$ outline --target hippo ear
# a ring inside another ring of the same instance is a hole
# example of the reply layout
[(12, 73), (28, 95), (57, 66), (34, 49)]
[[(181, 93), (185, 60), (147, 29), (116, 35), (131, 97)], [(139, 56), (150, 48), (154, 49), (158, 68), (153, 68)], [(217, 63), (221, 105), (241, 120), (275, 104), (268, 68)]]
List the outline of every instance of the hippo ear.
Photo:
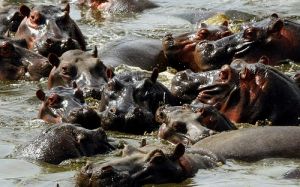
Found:
[(106, 73), (107, 77), (109, 80), (113, 78), (114, 77), (114, 73), (112, 69), (110, 68), (106, 68)]
[(177, 144), (174, 151), (172, 156), (171, 157), (172, 160), (174, 161), (178, 160), (181, 156), (182, 157), (185, 152), (185, 147), (182, 143), (178, 143), (180, 144)]
[(198, 28), (207, 28), (208, 27), (207, 24), (203, 23), (200, 23), (200, 27)]
[(221, 25), (228, 27), (229, 24), (227, 20), (225, 20)]
[(271, 18), (279, 18), (278, 14), (274, 13), (271, 15)]
[(259, 59), (258, 63), (266, 64), (267, 65), (271, 63), (268, 61), (270, 61), (268, 57), (267, 56), (263, 56)]
[(151, 80), (154, 84), (157, 80), (159, 73), (159, 71), (157, 67), (156, 67), (154, 68), (153, 69), (152, 74), (150, 80), (151, 78)]
[(64, 6), (63, 11), (67, 13), (68, 15), (70, 12), (70, 6), (68, 2), (65, 7)]
[(45, 93), (40, 89), (36, 91), (36, 95), (39, 100), (44, 101), (45, 99)]
[(56, 55), (52, 53), (51, 52), (48, 56), (48, 59), (51, 64), (56, 67), (58, 67), (60, 63), (60, 61), (57, 55)]
[(95, 59), (96, 58), (98, 57), (98, 53), (97, 46), (94, 46), (94, 50), (92, 51), (92, 55)]
[(270, 26), (269, 25), (268, 31), (271, 33), (275, 33), (280, 32), (284, 25), (283, 21), (279, 19), (280, 20), (278, 20)]
[(25, 5), (21, 5), (19, 9), (20, 13), (24, 16), (29, 17), (31, 11), (29, 7)]

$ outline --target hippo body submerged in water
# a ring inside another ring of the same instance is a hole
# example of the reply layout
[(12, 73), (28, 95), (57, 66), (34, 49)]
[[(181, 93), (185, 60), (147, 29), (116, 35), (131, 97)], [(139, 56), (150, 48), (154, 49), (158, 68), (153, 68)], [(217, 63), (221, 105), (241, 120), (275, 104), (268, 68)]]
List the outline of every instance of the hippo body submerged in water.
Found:
[(164, 37), (162, 42), (164, 54), (168, 62), (168, 65), (173, 67), (178, 70), (183, 70), (188, 68), (193, 70), (197, 68), (192, 66), (196, 65), (195, 61), (194, 52), (196, 45), (200, 42), (204, 40), (213, 41), (218, 40), (224, 37), (231, 35), (232, 33), (228, 28), (228, 22), (226, 21), (221, 25), (208, 25), (202, 22), (199, 27), (195, 33), (188, 33), (173, 37), (172, 34), (168, 34)]
[(86, 45), (84, 37), (76, 23), (72, 19), (69, 15), (70, 7), (69, 5), (62, 9), (58, 7), (51, 5), (43, 5), (37, 6), (31, 9), (23, 4), (20, 8), (21, 14), (25, 16), (18, 29), (16, 33), (16, 38), (22, 39), (26, 39), (29, 49), (34, 49), (44, 55), (48, 55), (48, 53), (55, 53), (55, 51), (57, 55), (61, 55), (64, 52), (71, 49), (77, 49), (79, 46), (81, 50), (86, 50)]
[(89, 164), (81, 169), (77, 177), (77, 185), (82, 187), (87, 186), (141, 186), (147, 184), (156, 184), (181, 182), (186, 179), (192, 177), (197, 173), (199, 169), (205, 169), (215, 167), (225, 162), (224, 159), (234, 159), (248, 161), (252, 161), (267, 158), (300, 158), (300, 151), (299, 147), (300, 141), (300, 127), (258, 127), (220, 133), (204, 139), (186, 150), (182, 144), (178, 144), (173, 152), (169, 153), (161, 149), (155, 148), (147, 152), (142, 150), (136, 151), (131, 151), (130, 155), (126, 155), (119, 159), (97, 164)]
[(163, 85), (157, 81), (158, 73), (158, 69), (154, 69), (151, 75), (144, 72), (132, 72), (119, 74), (112, 78), (104, 87), (101, 98), (100, 107), (101, 124), (104, 129), (117, 130), (117, 131), (126, 132), (137, 134), (141, 134), (145, 132), (150, 132), (158, 127), (154, 117), (155, 112), (158, 107), (163, 104), (173, 104), (177, 102), (176, 98), (172, 96), (168, 89)]
[(85, 128), (90, 129), (94, 129), (100, 127), (100, 119), (97, 113), (92, 109), (86, 106), (82, 90), (79, 89), (75, 83), (74, 88), (70, 87), (64, 87), (60, 86), (52, 88), (46, 93), (39, 89), (36, 93), (37, 98), (42, 101), (38, 114), (38, 118), (43, 119), (45, 122), (57, 124), (64, 122), (75, 124), (78, 124)]
[(156, 4), (148, 0), (109, 0), (105, 1), (91, 0), (79, 0), (79, 2), (78, 2), (80, 5), (87, 4), (93, 9), (96, 9), (111, 15), (116, 14), (122, 14), (127, 13), (140, 12), (146, 9), (149, 9), (159, 7)]
[(105, 133), (101, 128), (90, 130), (70, 124), (61, 124), (56, 126), (52, 126), (43, 131), (40, 135), (22, 149), (19, 155), (24, 158), (33, 159), (53, 164), (58, 164), (67, 159), (76, 158), (84, 156), (92, 156), (96, 154), (105, 153), (112, 150), (113, 148), (107, 141), (107, 137)]
[(209, 136), (215, 134), (219, 132), (231, 130), (235, 130), (236, 128), (229, 120), (217, 111), (214, 107), (210, 106), (206, 106), (194, 108), (186, 104), (182, 106), (169, 106), (165, 105), (158, 108), (156, 112), (156, 120), (161, 124), (159, 129), (158, 136), (161, 138), (173, 143), (194, 144), (200, 140)]
[[(197, 105), (197, 102), (214, 106), (231, 121), (239, 123), (240, 122), (250, 123), (254, 124), (258, 120), (268, 120), (272, 122), (272, 125), (300, 125), (300, 90), (297, 84), (291, 79), (271, 66), (268, 66), (261, 63), (249, 64), (242, 60), (234, 60), (229, 67), (229, 65), (224, 65), (219, 71), (218, 78), (210, 84), (204, 85), (199, 89), (199, 93), (197, 99), (192, 103)], [(268, 61), (268, 59), (264, 57), (259, 61)]]
[(0, 61), (1, 65), (0, 70), (0, 80), (18, 80), (23, 79), (36, 80), (40, 80), (40, 78), (48, 76), (52, 68), (52, 66), (49, 62), (47, 58), (28, 50), (22, 47), (20, 47), (18, 41), (9, 40), (5, 38), (0, 38)]
[(118, 40), (112, 42), (107, 45), (99, 52), (99, 56), (105, 65), (109, 67), (115, 67), (119, 65), (125, 64), (131, 66), (136, 66), (141, 68), (145, 70), (151, 71), (154, 67), (158, 67), (160, 71), (166, 70), (167, 63), (162, 51), (161, 40), (141, 38), (129, 37)]
[(193, 71), (203, 71), (220, 68), (223, 64), (229, 64), (233, 59), (237, 58), (246, 60), (249, 63), (254, 63), (258, 61), (261, 56), (267, 56), (270, 58), (269, 65), (275, 65), (279, 63), (283, 60), (288, 59), (299, 61), (300, 57), (297, 51), (300, 45), (299, 34), (300, 25), (288, 20), (282, 20), (275, 13), (269, 18), (261, 21), (249, 26), (241, 32), (221, 39), (216, 41), (204, 41), (197, 44), (194, 54), (195, 60)]

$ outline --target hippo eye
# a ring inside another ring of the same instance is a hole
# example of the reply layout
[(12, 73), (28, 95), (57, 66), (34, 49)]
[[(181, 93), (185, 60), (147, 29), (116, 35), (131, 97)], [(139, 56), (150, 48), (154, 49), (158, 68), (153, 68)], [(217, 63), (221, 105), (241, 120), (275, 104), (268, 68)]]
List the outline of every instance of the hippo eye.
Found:
[(243, 80), (248, 80), (252, 79), (252, 75), (251, 77), (252, 74), (250, 69), (249, 71), (249, 69), (245, 67), (239, 74), (240, 79)]
[(200, 29), (197, 33), (198, 37), (201, 39), (206, 39), (209, 35), (209, 31), (206, 29)]
[(251, 41), (255, 39), (256, 39), (257, 35), (256, 29), (252, 27), (249, 28), (248, 28), (244, 31), (243, 35), (243, 39), (244, 38)]

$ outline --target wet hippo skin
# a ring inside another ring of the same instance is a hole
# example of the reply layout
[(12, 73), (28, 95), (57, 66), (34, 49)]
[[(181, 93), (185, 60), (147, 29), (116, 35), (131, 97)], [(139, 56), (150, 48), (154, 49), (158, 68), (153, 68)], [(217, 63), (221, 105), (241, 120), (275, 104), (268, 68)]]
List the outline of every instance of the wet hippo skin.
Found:
[(107, 137), (105, 133), (101, 128), (90, 130), (70, 124), (65, 123), (56, 126), (52, 126), (41, 132), (39, 136), (34, 139), (19, 152), (20, 157), (41, 161), (53, 164), (58, 164), (63, 161), (67, 159), (76, 158), (84, 156), (92, 156), (96, 154), (104, 153), (108, 152), (114, 148), (107, 142)]

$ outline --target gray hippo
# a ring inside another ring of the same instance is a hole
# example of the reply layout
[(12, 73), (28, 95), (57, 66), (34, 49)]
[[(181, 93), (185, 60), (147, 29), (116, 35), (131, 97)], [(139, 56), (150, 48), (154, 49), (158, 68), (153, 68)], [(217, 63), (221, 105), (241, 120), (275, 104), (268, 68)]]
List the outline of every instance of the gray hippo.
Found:
[(215, 167), (225, 162), (225, 159), (234, 159), (248, 161), (252, 161), (267, 158), (272, 158), (276, 157), (283, 158), (300, 158), (300, 128), (291, 126), (287, 127), (264, 127), (250, 128), (227, 132), (223, 132), (206, 138), (194, 145), (189, 149), (185, 149), (184, 144), (177, 144), (174, 150), (170, 153), (162, 149), (154, 148), (150, 151), (145, 151), (141, 150), (135, 151), (126, 151), (127, 155), (119, 159), (97, 164), (97, 163), (89, 164), (82, 168), (78, 175), (76, 180), (77, 186), (83, 187), (88, 186), (141, 186), (147, 184), (178, 183), (183, 181), (188, 178), (192, 177), (201, 169), (205, 169)]
[[(51, 41), (55, 40), (59, 40), (63, 43), (59, 46), (61, 50), (65, 51), (76, 48), (79, 46), (81, 50), (86, 50), (86, 45), (84, 37), (79, 28), (73, 19), (69, 16), (70, 8), (68, 3), (64, 8), (60, 8), (56, 6), (52, 5), (44, 5), (36, 6), (31, 9), (25, 5), (20, 5), (20, 10), (21, 14), (25, 16), (18, 29), (15, 35), (16, 38), (21, 39), (26, 39), (29, 49), (33, 49), (48, 54), (44, 51), (54, 52), (58, 50), (56, 47), (55, 51), (52, 46)], [(58, 56), (63, 52), (60, 50)], [(70, 45), (71, 42), (74, 45)], [(74, 40), (74, 42), (70, 41)]]
[(152, 39), (141, 38), (131, 37), (127, 37), (119, 40), (114, 41), (104, 46), (102, 50), (99, 51), (99, 56), (103, 62), (106, 66), (115, 67), (119, 65), (124, 64), (131, 66), (136, 66), (141, 68), (145, 70), (151, 71), (155, 67), (159, 68), (160, 72), (166, 70), (167, 62), (163, 53), (161, 42), (160, 40)]
[(56, 86), (72, 86), (74, 80), (78, 86), (84, 93), (85, 98), (90, 96), (99, 99), (101, 95), (102, 86), (113, 76), (113, 72), (103, 64), (103, 63), (97, 56), (97, 48), (91, 53), (80, 50), (70, 50), (66, 52), (60, 57), (54, 54), (50, 54), (48, 58), (53, 67), (49, 75), (48, 82), (48, 89), (52, 88)]
[(231, 130), (235, 130), (236, 128), (226, 117), (221, 114), (218, 110), (211, 106), (193, 107), (186, 104), (182, 106), (170, 106), (166, 105), (162, 106), (157, 109), (155, 117), (157, 122), (161, 123), (158, 133), (159, 137), (173, 143), (194, 144), (200, 140), (216, 133), (219, 132)]
[(52, 65), (49, 63), (48, 59), (40, 55), (19, 46), (21, 44), (17, 42), (19, 41), (14, 41), (9, 39), (0, 37), (0, 64), (1, 62), (0, 71), (0, 80), (18, 80), (27, 79), (36, 81), (43, 77), (47, 77), (52, 69)]
[(148, 0), (78, 0), (78, 4), (81, 5), (87, 5), (91, 7), (93, 9), (99, 10), (106, 13), (111, 15), (116, 14), (120, 14), (136, 12), (140, 12), (146, 9), (149, 9), (159, 7), (156, 4)]
[(58, 164), (67, 159), (76, 158), (86, 156), (91, 156), (102, 153), (105, 153), (114, 149), (108, 142), (107, 137), (105, 133), (101, 128), (90, 130), (70, 124), (65, 123), (58, 125), (52, 126), (43, 131), (40, 135), (33, 140), (20, 151), (18, 151), (18, 156), (29, 159), (32, 159), (49, 163), (54, 164)]

